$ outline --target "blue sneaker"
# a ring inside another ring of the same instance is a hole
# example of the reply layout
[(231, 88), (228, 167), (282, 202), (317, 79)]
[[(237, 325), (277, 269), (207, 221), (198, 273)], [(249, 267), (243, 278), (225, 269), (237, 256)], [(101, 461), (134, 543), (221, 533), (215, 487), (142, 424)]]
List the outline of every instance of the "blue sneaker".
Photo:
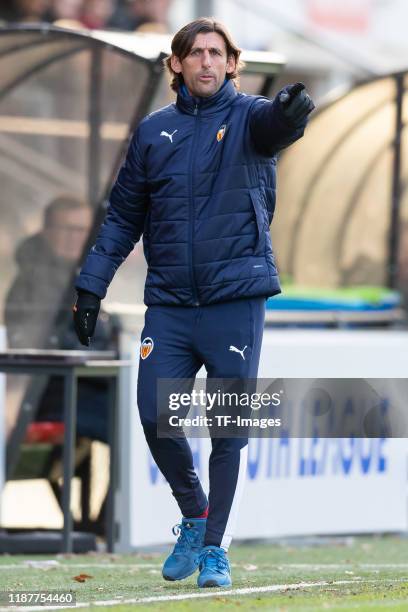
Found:
[(211, 545), (202, 548), (199, 557), (199, 565), (200, 573), (197, 580), (198, 587), (228, 587), (232, 585), (230, 565), (225, 551), (219, 547)]
[(173, 534), (179, 536), (176, 544), (171, 554), (166, 560), (163, 566), (162, 574), (164, 579), (170, 581), (181, 580), (193, 574), (198, 567), (199, 558), (199, 554), (203, 546), (205, 532), (207, 519), (191, 519), (183, 518), (181, 524), (173, 526)]

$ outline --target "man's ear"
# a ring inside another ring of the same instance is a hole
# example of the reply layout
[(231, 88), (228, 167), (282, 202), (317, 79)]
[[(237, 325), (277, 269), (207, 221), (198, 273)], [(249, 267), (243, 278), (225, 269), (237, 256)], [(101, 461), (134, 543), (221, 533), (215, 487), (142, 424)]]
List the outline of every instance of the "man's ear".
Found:
[(228, 57), (226, 69), (226, 73), (230, 74), (234, 72), (236, 68), (236, 60), (233, 54), (232, 54)]
[(177, 74), (180, 74), (182, 71), (182, 67), (181, 62), (177, 56), (172, 55), (170, 59), (170, 62), (172, 70)]

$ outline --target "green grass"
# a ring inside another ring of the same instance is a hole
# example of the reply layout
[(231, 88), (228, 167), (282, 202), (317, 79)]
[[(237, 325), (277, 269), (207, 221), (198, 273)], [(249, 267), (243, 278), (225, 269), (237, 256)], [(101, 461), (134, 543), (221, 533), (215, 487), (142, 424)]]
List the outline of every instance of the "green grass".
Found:
[[(233, 590), (245, 588), (296, 584), (302, 582), (314, 583), (324, 581), (325, 585), (304, 587), (297, 590), (282, 589), (272, 592), (229, 595), (211, 589), (199, 590), (196, 585), (196, 575), (177, 583), (165, 582), (161, 577), (161, 565), (166, 555), (157, 553), (120, 556), (104, 554), (41, 556), (0, 556), (0, 590), (75, 590), (78, 602), (91, 602), (118, 599), (118, 603), (108, 609), (122, 612), (136, 608), (142, 610), (200, 611), (233, 610), (245, 612), (249, 610), (291, 612), (316, 612), (320, 610), (340, 611), (355, 610), (362, 612), (381, 611), (408, 612), (408, 540), (395, 537), (360, 538), (340, 539), (330, 545), (318, 546), (282, 546), (265, 544), (232, 546), (229, 557), (232, 564)], [(119, 604), (122, 600), (200, 593), (211, 594), (210, 598), (190, 599), (181, 601)], [(59, 564), (43, 569), (28, 566), (27, 561), (53, 559)], [(82, 583), (73, 580), (80, 572), (93, 576)], [(346, 584), (335, 584), (345, 580)]]

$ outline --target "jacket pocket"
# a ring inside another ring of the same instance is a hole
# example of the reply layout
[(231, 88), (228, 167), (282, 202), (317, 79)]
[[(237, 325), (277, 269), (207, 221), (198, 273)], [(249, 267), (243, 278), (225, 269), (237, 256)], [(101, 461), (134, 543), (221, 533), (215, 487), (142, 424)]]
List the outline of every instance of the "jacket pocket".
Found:
[(265, 209), (268, 227), (271, 225), (274, 214), (276, 201), (276, 194), (275, 190), (269, 191), (262, 189), (261, 196), (262, 203)]
[(256, 222), (256, 228), (257, 234), (254, 248), (254, 252), (256, 251), (262, 239), (264, 234), (265, 224), (265, 206), (262, 201), (261, 192), (257, 189), (251, 189), (250, 194), (251, 200)]

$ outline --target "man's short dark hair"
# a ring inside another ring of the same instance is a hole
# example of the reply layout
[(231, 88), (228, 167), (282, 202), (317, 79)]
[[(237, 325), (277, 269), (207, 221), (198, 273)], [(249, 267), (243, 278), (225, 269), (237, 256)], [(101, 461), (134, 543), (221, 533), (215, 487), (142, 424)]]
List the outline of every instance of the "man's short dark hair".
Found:
[(236, 69), (231, 73), (226, 74), (226, 79), (232, 79), (236, 87), (239, 88), (239, 74), (244, 65), (240, 58), (241, 50), (234, 42), (230, 34), (224, 25), (212, 18), (203, 17), (195, 20), (189, 23), (182, 28), (174, 35), (171, 45), (171, 55), (164, 59), (164, 64), (172, 78), (170, 85), (173, 90), (177, 92), (184, 81), (182, 74), (176, 74), (171, 67), (171, 57), (175, 56), (181, 61), (188, 55), (198, 34), (215, 32), (221, 36), (225, 42), (227, 53), (227, 57), (234, 56), (236, 63)]
[(55, 214), (62, 211), (73, 210), (81, 210), (90, 208), (86, 201), (82, 199), (75, 196), (67, 195), (60, 195), (52, 200), (46, 207), (44, 211), (44, 227), (48, 227), (52, 226), (53, 222), (53, 218)]

